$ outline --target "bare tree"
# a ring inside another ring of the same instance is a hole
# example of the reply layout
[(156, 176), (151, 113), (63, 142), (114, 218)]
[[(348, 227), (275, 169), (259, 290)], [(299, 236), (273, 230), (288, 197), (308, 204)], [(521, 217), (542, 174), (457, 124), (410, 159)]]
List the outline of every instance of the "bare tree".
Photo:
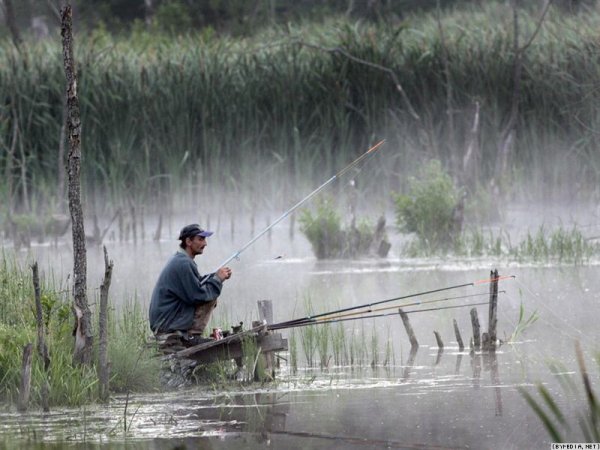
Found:
[(77, 90), (77, 78), (73, 50), (72, 21), (72, 7), (67, 3), (61, 10), (61, 30), (64, 66), (67, 83), (67, 125), (69, 146), (68, 165), (68, 198), (72, 227), (72, 234), (74, 258), (73, 280), (73, 291), (74, 301), (73, 308), (76, 322), (75, 335), (74, 361), (78, 363), (87, 364), (91, 363), (93, 340), (91, 314), (87, 299), (87, 273), (86, 250), (83, 212), (81, 201), (81, 185), (80, 181), (81, 159), (81, 126), (79, 102)]

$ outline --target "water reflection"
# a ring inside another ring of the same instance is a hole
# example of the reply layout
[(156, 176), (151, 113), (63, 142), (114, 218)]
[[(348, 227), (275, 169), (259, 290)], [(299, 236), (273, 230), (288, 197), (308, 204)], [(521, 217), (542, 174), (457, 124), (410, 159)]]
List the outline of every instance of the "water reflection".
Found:
[(402, 380), (405, 381), (409, 379), (411, 370), (414, 365), (415, 361), (418, 351), (419, 347), (414, 345), (411, 349), (409, 356), (405, 365)]

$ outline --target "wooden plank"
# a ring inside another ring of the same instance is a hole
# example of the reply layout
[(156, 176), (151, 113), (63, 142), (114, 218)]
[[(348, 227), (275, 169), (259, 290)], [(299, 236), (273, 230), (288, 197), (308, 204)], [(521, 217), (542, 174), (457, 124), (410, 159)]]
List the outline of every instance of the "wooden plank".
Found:
[[(195, 360), (204, 363), (208, 363), (220, 360), (234, 359), (243, 357), (243, 350), (242, 341), (237, 342), (232, 342), (227, 345), (219, 346), (213, 346), (196, 353), (187, 356), (187, 358)], [(257, 345), (261, 348), (261, 352), (284, 351), (288, 349), (288, 344), (287, 339), (284, 339), (280, 333), (258, 337)]]
[(261, 349), (262, 352), (276, 351), (283, 351), (287, 350), (287, 339), (284, 339), (280, 333), (253, 336), (252, 331), (249, 331), (230, 336), (226, 338), (188, 348), (168, 356), (171, 357), (196, 359), (203, 362), (207, 358), (214, 361), (213, 355), (221, 355), (217, 357), (226, 359), (239, 357), (243, 356), (242, 351), (242, 341), (244, 337), (253, 337), (257, 340), (257, 344)]

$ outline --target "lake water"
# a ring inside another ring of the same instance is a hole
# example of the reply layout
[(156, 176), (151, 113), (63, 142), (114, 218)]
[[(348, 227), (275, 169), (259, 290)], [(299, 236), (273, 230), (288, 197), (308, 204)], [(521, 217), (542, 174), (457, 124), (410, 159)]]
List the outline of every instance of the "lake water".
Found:
[[(316, 313), (487, 279), (492, 268), (515, 278), (500, 280), (498, 335), (503, 340), (515, 330), (522, 304), (527, 317), (535, 311), (540, 318), (492, 356), (458, 350), (452, 320), (456, 319), (465, 341), (471, 336), (470, 307), (411, 314), (410, 320), (421, 345), (416, 355), (409, 355), (410, 344), (398, 315), (345, 323), (346, 335), (366, 341), (370, 351), (373, 333), (377, 336), (378, 365), (310, 367), (301, 361), (296, 373), (283, 361), (276, 383), (215, 389), (206, 386), (165, 393), (113, 397), (109, 406), (90, 406), (83, 409), (57, 409), (48, 414), (0, 412), (0, 448), (103, 448), (226, 448), (399, 448), (548, 449), (552, 440), (517, 388), (524, 387), (540, 399), (535, 384), (543, 383), (571, 423), (569, 442), (584, 440), (575, 417), (586, 412), (587, 405), (575, 354), (575, 342), (580, 341), (593, 386), (598, 387), (597, 343), (600, 336), (600, 262), (596, 258), (583, 266), (523, 264), (502, 260), (404, 259), (400, 253), (401, 237), (394, 236), (390, 258), (323, 262), (315, 260), (309, 245), (299, 233), (291, 240), (283, 223), (242, 254), (240, 260), (230, 262), (235, 275), (226, 283), (214, 321), (224, 328), (243, 320), (246, 324), (257, 317), (257, 300), (272, 299), (276, 322), (305, 316), (309, 302)], [(146, 306), (153, 284), (166, 260), (176, 249), (176, 241), (165, 238), (159, 242), (106, 242), (108, 252), (115, 265), (110, 298), (115, 305), (132, 296)], [(232, 233), (222, 226), (197, 261), (201, 272), (211, 271), (253, 236), (249, 231)], [(30, 252), (21, 252), (22, 259), (36, 258), (46, 273), (64, 280), (72, 265), (69, 247), (34, 246)], [(424, 301), (452, 296), (480, 295), (431, 305), (464, 305), (487, 300), (488, 285), (483, 283), (420, 298)], [(103, 274), (103, 254), (99, 247), (88, 248), (90, 289), (99, 285)], [(578, 392), (566, 392), (549, 366), (561, 367), (562, 376), (575, 382)], [(477, 306), (482, 329), (487, 329), (487, 306)], [(442, 353), (438, 350), (433, 332), (438, 330), (446, 346)], [(593, 217), (582, 225), (597, 227), (597, 218)], [(194, 222), (183, 216), (173, 223)], [(390, 348), (387, 365), (382, 364)]]

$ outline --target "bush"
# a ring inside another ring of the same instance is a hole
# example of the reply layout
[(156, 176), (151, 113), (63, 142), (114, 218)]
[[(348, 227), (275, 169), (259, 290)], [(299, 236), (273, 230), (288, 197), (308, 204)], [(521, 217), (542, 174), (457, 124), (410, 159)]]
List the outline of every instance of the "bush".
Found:
[(304, 210), (300, 218), (300, 228), (310, 242), (316, 257), (320, 259), (339, 258), (351, 258), (369, 253), (374, 236), (374, 228), (368, 221), (364, 220), (345, 229), (342, 226), (341, 218), (329, 200), (325, 199), (319, 202), (314, 214), (308, 210)]
[(440, 247), (446, 248), (452, 243), (456, 233), (456, 221), (454, 217), (454, 211), (458, 204), (459, 194), (450, 176), (443, 169), (439, 160), (433, 160), (421, 166), (417, 177), (409, 178), (409, 194), (393, 194), (395, 204), (396, 222), (401, 231), (407, 233), (415, 233), (421, 242), (431, 249)]

